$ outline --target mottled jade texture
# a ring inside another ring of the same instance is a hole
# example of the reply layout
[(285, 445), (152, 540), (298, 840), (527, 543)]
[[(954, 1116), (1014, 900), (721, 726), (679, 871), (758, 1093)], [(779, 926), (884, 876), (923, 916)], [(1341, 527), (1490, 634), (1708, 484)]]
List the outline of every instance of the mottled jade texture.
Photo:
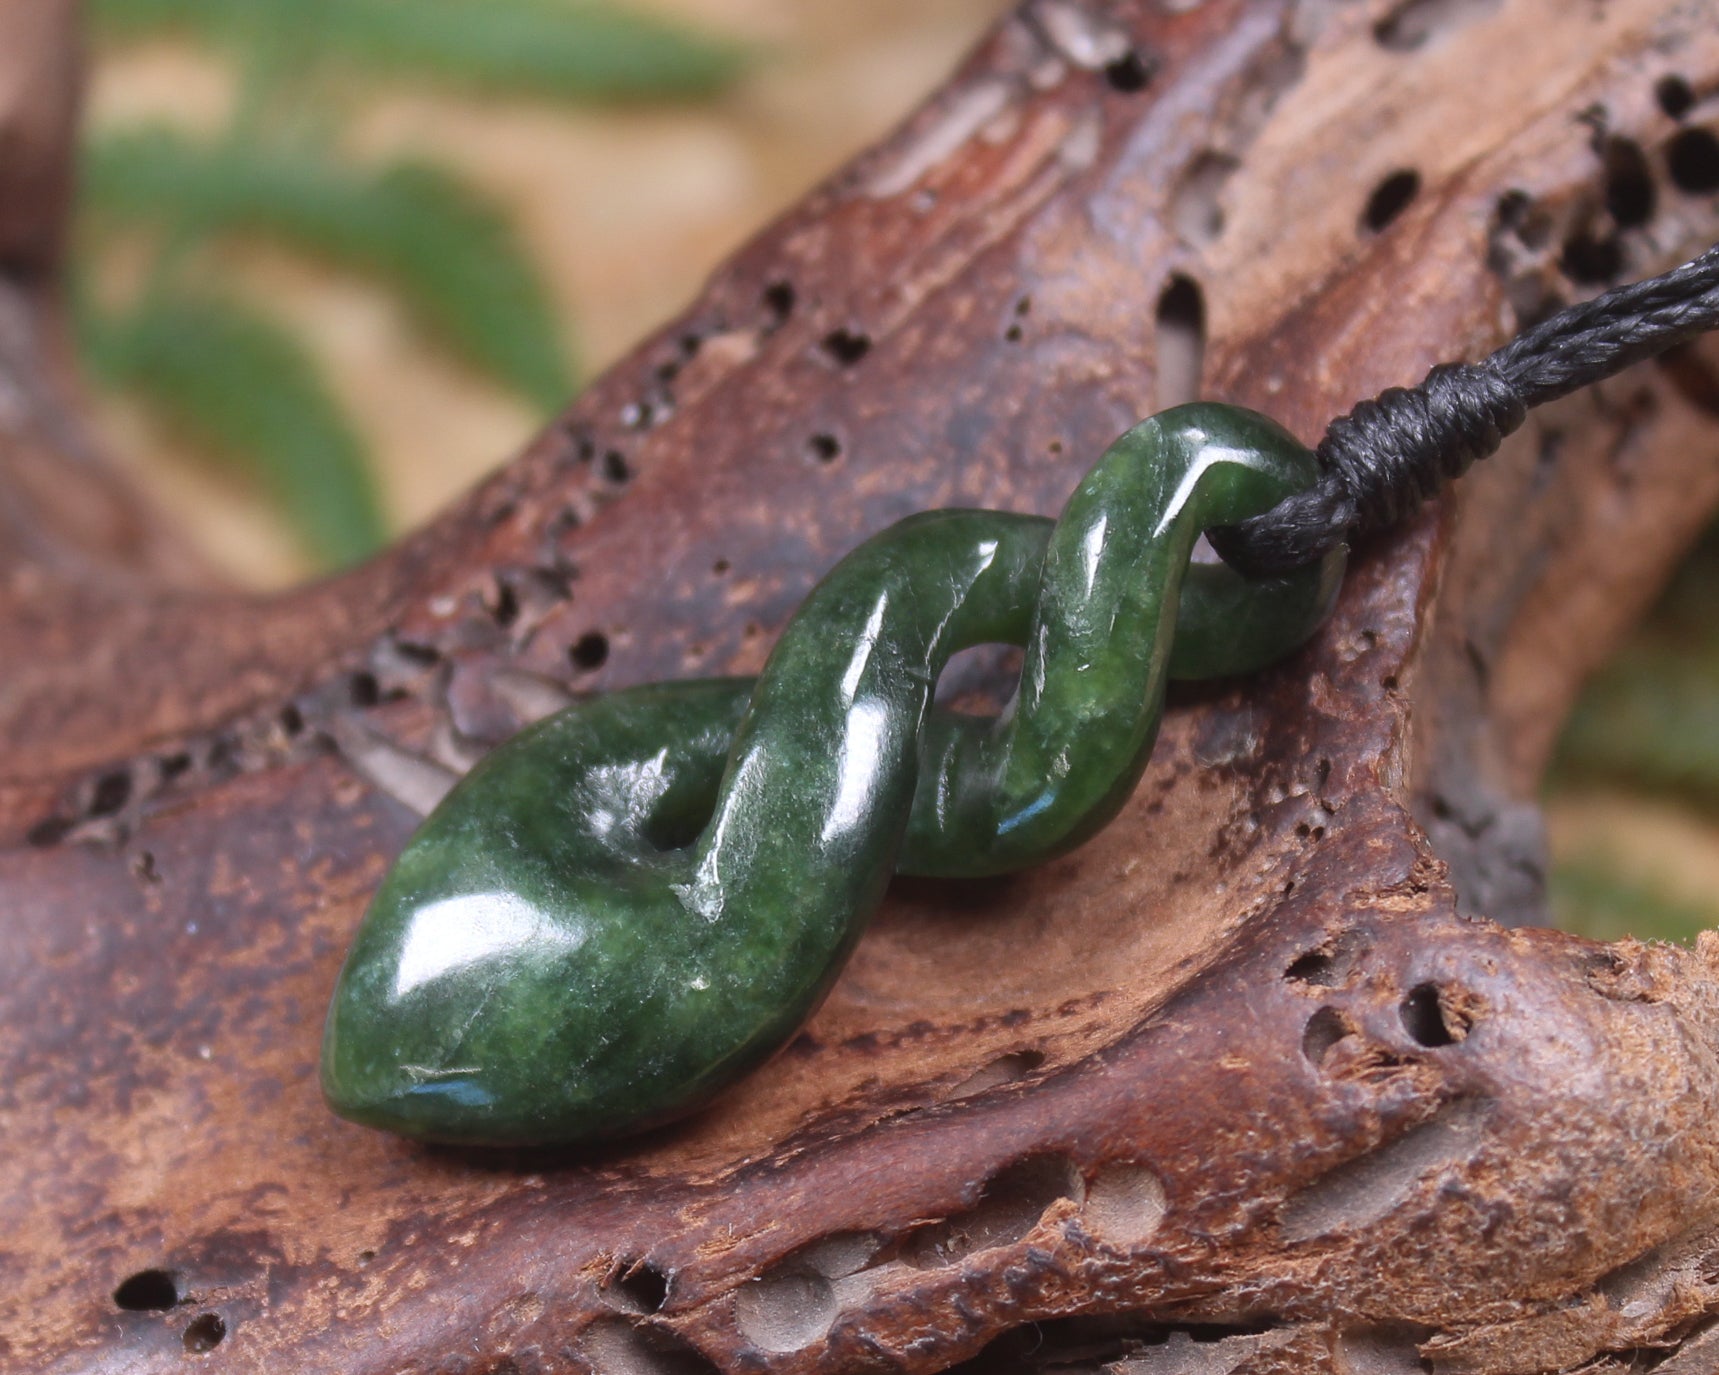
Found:
[[(1205, 403), (1174, 409), (1127, 432), (1081, 483), (1059, 519), (951, 509), (905, 519), (850, 553), (806, 599), (759, 677), (639, 687), (568, 709), (492, 752), (425, 822), (379, 890), (344, 966), (326, 1025), (321, 1082), (341, 1116), (423, 1139), (490, 1144), (574, 1143), (635, 1131), (693, 1110), (784, 1045), (824, 997), (893, 874), (988, 875), (1036, 863), (1078, 844), (1112, 819), (1143, 773), (1161, 717), (1166, 678), (1241, 674), (1267, 664), (1305, 639), (1328, 611), (1341, 573), (1341, 555), (1282, 579), (1248, 582), (1220, 563), (1189, 563), (1201, 530), (1262, 512), (1315, 477), (1313, 455), (1265, 417)], [(1017, 700), (995, 721), (933, 709), (935, 681), (952, 653), (988, 641), (1025, 646)]]

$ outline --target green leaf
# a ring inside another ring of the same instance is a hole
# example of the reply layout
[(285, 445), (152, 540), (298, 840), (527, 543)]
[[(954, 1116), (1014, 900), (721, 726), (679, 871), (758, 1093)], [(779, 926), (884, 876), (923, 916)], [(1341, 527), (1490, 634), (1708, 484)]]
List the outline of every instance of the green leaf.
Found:
[(1558, 927), (1599, 940), (1615, 940), (1626, 936), (1691, 943), (1700, 932), (1719, 924), (1719, 907), (1687, 902), (1601, 857), (1555, 866), (1550, 881), (1550, 895)]
[(341, 566), (375, 551), (384, 539), (383, 523), (361, 445), (306, 354), (291, 335), (239, 303), (211, 296), (150, 298), (122, 320), (106, 320), (86, 308), (79, 313), (85, 355), (103, 381), (132, 392), (193, 443), (268, 486), (310, 552), (322, 563)]
[[(724, 88), (745, 63), (742, 49), (619, 5), (582, 0), (335, 0), (316, 9), (316, 37), (328, 55), (370, 68), (435, 79), (495, 93), (580, 101), (701, 96)], [(174, 28), (211, 42), (239, 43), (261, 14), (302, 11), (305, 0), (95, 0), (93, 12), (100, 30), (120, 38)]]
[(549, 412), (562, 404), (570, 389), (570, 369), (544, 284), (519, 245), (503, 212), (449, 174), (423, 165), (395, 165), (376, 174), (347, 168), (306, 151), (270, 147), (210, 148), (160, 129), (99, 139), (86, 154), (85, 207), (97, 219), (123, 225), (193, 223), (206, 233), (243, 232), (271, 238), (335, 264), (381, 280), (394, 290), (422, 328), (471, 365), (491, 375)]

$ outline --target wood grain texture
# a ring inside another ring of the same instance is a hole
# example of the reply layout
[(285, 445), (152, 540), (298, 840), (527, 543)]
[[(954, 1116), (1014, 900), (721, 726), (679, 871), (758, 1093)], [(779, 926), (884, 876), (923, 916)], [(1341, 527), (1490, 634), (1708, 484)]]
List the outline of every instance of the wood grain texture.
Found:
[[(849, 546), (904, 513), (954, 503), (1050, 512), (1109, 438), (1189, 385), (1188, 292), (1204, 305), (1203, 392), (1266, 410), (1309, 439), (1357, 397), (1497, 343), (1526, 312), (1671, 263), (1716, 236), (1719, 206), (1665, 174), (1667, 146), (1719, 114), (1719, 8), (1685, 1), (1206, 0), (1202, 5), (1034, 0), (1001, 25), (926, 108), (742, 251), (687, 313), (598, 382), (504, 472), (386, 558), (333, 582), (267, 601), (119, 579), (23, 556), (0, 588), (0, 1026), (0, 1354), (25, 1371), (600, 1372), (1113, 1369), (1134, 1372), (1538, 1372), (1683, 1344), (1662, 1370), (1706, 1368), (1719, 1221), (1719, 947), (1604, 946), (1486, 919), (1534, 917), (1542, 874), (1531, 788), (1567, 699), (1719, 500), (1717, 403), (1700, 366), (1645, 367), (1546, 411), (1410, 530), (1358, 553), (1336, 617), (1306, 651), (1264, 676), (1180, 694), (1149, 775), (1119, 822), (1076, 855), (1007, 882), (900, 885), (826, 1006), (782, 1058), (694, 1122), (600, 1154), (505, 1158), (415, 1147), (333, 1120), (315, 1093), (319, 1022), (346, 939), (422, 806), (487, 746), (578, 690), (755, 668), (803, 591)], [(1679, 124), (1656, 103), (1655, 84), (1676, 73), (1700, 98)], [(1647, 213), (1618, 189), (1625, 144), (1650, 172)], [(1386, 223), (1374, 191), (1409, 170), (1418, 189)], [(980, 665), (953, 687), (983, 702), (1000, 684)]]

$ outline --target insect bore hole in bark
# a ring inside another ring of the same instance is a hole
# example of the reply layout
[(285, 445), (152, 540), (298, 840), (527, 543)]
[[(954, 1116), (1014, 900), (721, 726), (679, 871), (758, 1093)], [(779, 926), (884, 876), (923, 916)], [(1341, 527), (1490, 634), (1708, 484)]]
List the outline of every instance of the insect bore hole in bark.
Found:
[(1664, 114), (1674, 120), (1681, 120), (1695, 104), (1695, 95), (1687, 80), (1675, 72), (1661, 78), (1654, 86), (1655, 100)]
[(1318, 1009), (1306, 1023), (1302, 1039), (1302, 1050), (1305, 1058), (1314, 1065), (1321, 1065), (1332, 1048), (1339, 1042), (1358, 1033), (1358, 1028), (1352, 1019), (1338, 1008), (1327, 1005)]
[(1705, 128), (1689, 128), (1674, 137), (1667, 149), (1667, 167), (1672, 181), (1682, 191), (1692, 194), (1705, 194), (1719, 189), (1719, 138)]
[(1285, 970), (1284, 979), (1313, 987), (1330, 988), (1343, 986), (1349, 981), (1365, 951), (1362, 943), (1352, 932), (1339, 932), (1323, 944), (1297, 957)]
[(133, 1312), (165, 1311), (174, 1308), (181, 1300), (178, 1279), (173, 1272), (158, 1268), (151, 1268), (134, 1273), (119, 1284), (112, 1296), (114, 1304), (122, 1310)]
[(1418, 1044), (1431, 1048), (1452, 1045), (1464, 1039), (1469, 1029), (1467, 1021), (1456, 1015), (1448, 1006), (1437, 984), (1426, 982), (1415, 986), (1402, 1001), (1399, 1014), (1406, 1030)]
[(581, 636), (570, 648), (569, 656), (574, 668), (589, 673), (603, 666), (609, 656), (609, 641), (602, 632), (590, 631)]
[(227, 1334), (227, 1327), (223, 1317), (214, 1313), (205, 1313), (193, 1319), (185, 1328), (182, 1335), (182, 1344), (187, 1352), (193, 1354), (205, 1354), (215, 1349), (224, 1339)]
[(1497, 8), (1500, 0), (1404, 0), (1373, 26), (1375, 41), (1388, 51), (1407, 53), (1421, 48), (1431, 39), (1456, 28)]
[(1206, 344), (1206, 314), (1203, 293), (1196, 281), (1179, 273), (1169, 280), (1159, 297), (1156, 309), (1156, 408), (1160, 411), (1199, 399)]
[(1421, 188), (1421, 176), (1415, 169), (1400, 169), (1385, 177), (1376, 187), (1367, 202), (1362, 215), (1362, 229), (1365, 234), (1379, 234), (1402, 214), (1418, 195)]
[(132, 791), (132, 780), (129, 771), (117, 770), (104, 775), (97, 781), (87, 811), (91, 817), (110, 816), (120, 811), (130, 798)]
[(771, 283), (765, 287), (762, 298), (766, 309), (771, 317), (770, 329), (780, 328), (790, 318), (797, 303), (797, 294), (792, 284), (785, 280)]
[(604, 1285), (605, 1295), (615, 1307), (641, 1315), (655, 1315), (666, 1305), (669, 1286), (669, 1276), (657, 1265), (643, 1259), (624, 1262), (613, 1280)]
[(821, 342), (821, 347), (829, 358), (841, 367), (850, 367), (861, 361), (871, 349), (871, 339), (866, 333), (839, 327), (827, 334)]
[(1561, 270), (1574, 282), (1591, 285), (1603, 285), (1616, 279), (1623, 270), (1623, 250), (1614, 235), (1597, 235), (1590, 229), (1583, 229), (1571, 235), (1564, 244), (1559, 263)]
[(1089, 1182), (1083, 1215), (1085, 1227), (1108, 1244), (1124, 1247), (1138, 1246), (1149, 1242), (1159, 1230), (1168, 1211), (1167, 1191), (1157, 1173), (1143, 1163), (1117, 1160), (1101, 1167)]
[(1124, 94), (1134, 94), (1144, 90), (1150, 83), (1153, 72), (1153, 65), (1135, 51), (1131, 50), (1104, 67), (1105, 80), (1114, 91)]
[(589, 1368), (618, 1375), (723, 1375), (719, 1368), (694, 1347), (670, 1331), (636, 1324), (637, 1318), (601, 1319), (586, 1329), (580, 1344), (580, 1352)]
[(1639, 227), (1653, 219), (1657, 206), (1657, 187), (1647, 158), (1640, 146), (1631, 140), (1612, 136), (1606, 140), (1603, 150), (1605, 204), (1614, 222), (1621, 228)]
[(828, 1278), (811, 1270), (777, 1267), (740, 1288), (735, 1297), (735, 1317), (740, 1330), (752, 1344), (766, 1351), (787, 1352), (802, 1350), (825, 1336), (839, 1311), (834, 1287)]
[(1035, 1154), (1002, 1168), (988, 1180), (980, 1199), (972, 1209), (941, 1222), (929, 1224), (904, 1238), (901, 1258), (916, 1269), (931, 1269), (953, 1264), (968, 1255), (994, 1247), (1013, 1244), (1028, 1236), (1051, 1207), (1064, 1198), (1084, 1202), (1084, 1181), (1066, 1157), (1054, 1154)]

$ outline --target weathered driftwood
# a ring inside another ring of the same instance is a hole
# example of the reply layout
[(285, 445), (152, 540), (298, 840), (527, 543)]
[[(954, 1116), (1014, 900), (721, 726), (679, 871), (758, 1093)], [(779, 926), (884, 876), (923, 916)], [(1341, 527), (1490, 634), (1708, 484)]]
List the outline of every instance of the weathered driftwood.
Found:
[[(269, 600), (186, 590), (186, 563), (92, 470), (42, 465), (78, 443), (33, 339), (54, 328), (38, 284), (57, 221), (28, 191), (64, 164), (17, 162), (31, 112), (0, 76), (7, 265), (0, 614), (0, 1136), (0, 1351), (9, 1370), (165, 1372), (201, 1351), (210, 1371), (934, 1371), (1058, 1367), (1155, 1373), (1615, 1370), (1670, 1348), (1661, 1375), (1712, 1369), (1719, 1241), (1719, 950), (1600, 945), (1469, 916), (1533, 919), (1542, 861), (1531, 791), (1562, 708), (1719, 497), (1719, 391), (1701, 353), (1629, 374), (1540, 417), (1435, 513), (1357, 558), (1336, 618), (1308, 651), (1260, 678), (1180, 696), (1153, 767), (1125, 817), (1076, 856), (1006, 883), (901, 885), (825, 1009), (786, 1055), (699, 1120), (593, 1156), (500, 1159), (417, 1148), (331, 1119), (313, 1075), (322, 1006), (365, 898), (425, 804), (483, 747), (580, 689), (753, 667), (809, 583), (856, 540), (903, 513), (950, 502), (1050, 511), (1101, 445), (1140, 412), (1200, 390), (1267, 410), (1308, 437), (1356, 397), (1496, 343), (1527, 311), (1666, 264), (1716, 236), (1719, 7), (1704, 0), (1415, 0), (1392, 6), (1331, 0), (1036, 0), (1004, 23), (923, 111), (744, 250), (686, 315), (603, 379), (509, 468), (389, 557), (327, 584)], [(997, 681), (975, 665), (964, 687), (982, 699)]]

